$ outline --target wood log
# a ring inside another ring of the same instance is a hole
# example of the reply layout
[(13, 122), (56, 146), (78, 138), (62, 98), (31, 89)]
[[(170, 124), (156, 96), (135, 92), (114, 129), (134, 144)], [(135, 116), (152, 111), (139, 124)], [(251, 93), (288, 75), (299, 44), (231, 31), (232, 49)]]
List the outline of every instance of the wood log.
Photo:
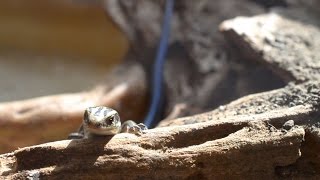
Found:
[[(268, 122), (276, 121), (284, 117), (279, 116), (269, 117), (275, 113), (271, 112), (262, 115), (248, 116), (237, 119), (223, 119), (190, 125), (159, 128), (151, 130), (140, 136), (124, 133), (111, 137), (83, 140), (68, 140), (49, 143), (20, 149), (10, 154), (1, 155), (2, 175), (12, 178), (25, 178), (29, 176), (54, 179), (66, 179), (70, 178), (85, 179), (113, 179), (126, 178), (130, 179), (147, 178), (163, 179), (172, 178), (176, 179), (181, 178), (221, 178), (226, 177), (235, 178), (244, 177), (253, 178), (262, 174), (267, 178), (275, 178), (274, 169), (294, 163), (301, 156), (300, 149), (306, 133), (301, 126), (294, 126), (289, 130), (277, 129)], [(286, 114), (293, 113), (290, 109), (282, 111)]]

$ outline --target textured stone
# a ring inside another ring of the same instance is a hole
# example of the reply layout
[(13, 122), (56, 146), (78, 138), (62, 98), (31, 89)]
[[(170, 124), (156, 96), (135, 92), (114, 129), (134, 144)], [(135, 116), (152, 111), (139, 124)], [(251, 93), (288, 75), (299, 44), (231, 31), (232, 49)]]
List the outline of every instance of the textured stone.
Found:
[(313, 26), (308, 24), (304, 24), (298, 21), (294, 21), (273, 13), (257, 16), (251, 18), (241, 17), (226, 21), (222, 24), (220, 28), (227, 38), (242, 50), (244, 56), (254, 60), (259, 61), (268, 65), (283, 78), (288, 81), (295, 81), (300, 82), (310, 80), (318, 80), (320, 71), (320, 30)]

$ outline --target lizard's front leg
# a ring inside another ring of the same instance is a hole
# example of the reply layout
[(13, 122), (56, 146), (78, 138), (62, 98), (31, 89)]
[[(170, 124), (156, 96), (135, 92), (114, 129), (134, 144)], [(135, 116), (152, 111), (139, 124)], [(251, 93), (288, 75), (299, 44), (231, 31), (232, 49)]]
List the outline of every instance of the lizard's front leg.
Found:
[(121, 127), (121, 131), (120, 131), (121, 133), (125, 132), (134, 134), (139, 135), (143, 134), (144, 132), (144, 131), (148, 129), (143, 123), (140, 123), (138, 124), (131, 120), (128, 120), (123, 123)]

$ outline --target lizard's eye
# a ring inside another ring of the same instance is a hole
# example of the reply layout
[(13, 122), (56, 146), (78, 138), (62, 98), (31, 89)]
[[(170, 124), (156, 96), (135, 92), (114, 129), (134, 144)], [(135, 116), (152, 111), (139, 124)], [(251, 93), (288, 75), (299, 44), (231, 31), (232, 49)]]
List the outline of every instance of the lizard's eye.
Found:
[(107, 118), (108, 123), (113, 123), (114, 119), (114, 116), (111, 116)]

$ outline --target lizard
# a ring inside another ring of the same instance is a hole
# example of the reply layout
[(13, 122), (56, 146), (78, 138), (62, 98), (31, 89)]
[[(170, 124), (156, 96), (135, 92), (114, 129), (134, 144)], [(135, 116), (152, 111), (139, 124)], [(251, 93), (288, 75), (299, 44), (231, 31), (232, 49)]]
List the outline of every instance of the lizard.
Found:
[(114, 135), (120, 133), (130, 133), (140, 135), (145, 132), (144, 131), (148, 129), (144, 124), (140, 123), (138, 124), (131, 120), (128, 120), (121, 124), (120, 117), (117, 111), (111, 108), (106, 107), (102, 106), (97, 106), (91, 107), (86, 108), (84, 112), (82, 124), (77, 133), (72, 133), (69, 135), (69, 139), (73, 139), (90, 138), (97, 136)]

